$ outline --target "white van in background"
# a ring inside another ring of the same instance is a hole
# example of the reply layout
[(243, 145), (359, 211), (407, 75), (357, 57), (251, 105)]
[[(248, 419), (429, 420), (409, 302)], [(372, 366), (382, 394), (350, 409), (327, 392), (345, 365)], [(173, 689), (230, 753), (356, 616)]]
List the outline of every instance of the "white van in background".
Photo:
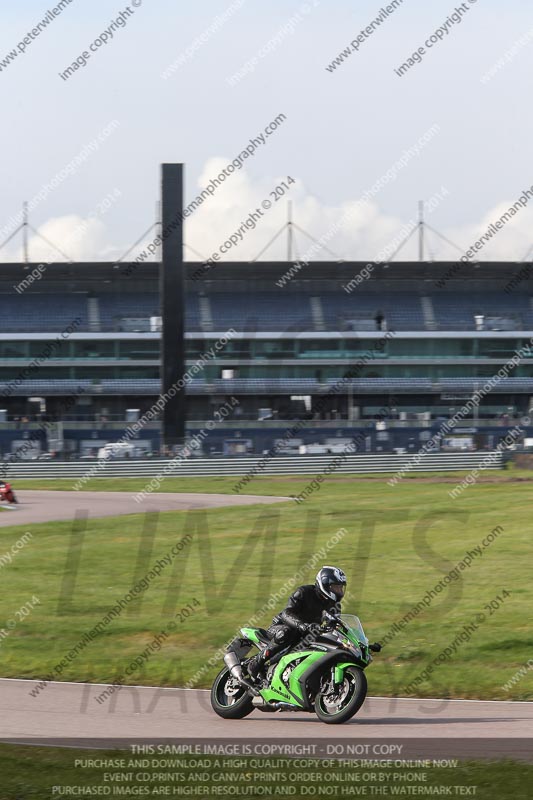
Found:
[(133, 444), (125, 442), (117, 442), (115, 443), (109, 443), (98, 449), (97, 459), (103, 459), (131, 458), (135, 456), (135, 447)]

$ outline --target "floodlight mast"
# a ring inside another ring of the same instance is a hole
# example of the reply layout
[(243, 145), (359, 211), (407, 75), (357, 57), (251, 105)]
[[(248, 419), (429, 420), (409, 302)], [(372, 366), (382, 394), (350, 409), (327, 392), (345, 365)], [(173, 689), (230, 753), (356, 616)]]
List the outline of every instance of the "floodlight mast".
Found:
[(163, 399), (161, 436), (163, 445), (170, 451), (183, 444), (186, 433), (186, 384), (184, 377), (186, 370), (185, 329), (184, 321), (185, 295), (185, 282), (183, 256), (183, 164), (161, 164), (161, 239), (160, 294), (162, 325), (161, 338), (161, 398)]
[(424, 262), (424, 201), (419, 201), (419, 262)]

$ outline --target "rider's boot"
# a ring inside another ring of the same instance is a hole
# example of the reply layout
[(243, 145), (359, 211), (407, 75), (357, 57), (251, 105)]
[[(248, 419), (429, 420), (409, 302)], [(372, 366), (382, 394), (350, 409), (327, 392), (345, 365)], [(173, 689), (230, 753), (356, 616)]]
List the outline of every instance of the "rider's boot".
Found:
[(264, 666), (265, 662), (270, 654), (268, 649), (260, 652), (253, 657), (247, 662), (246, 667), (248, 673), (250, 677), (254, 682), (257, 681), (258, 677)]

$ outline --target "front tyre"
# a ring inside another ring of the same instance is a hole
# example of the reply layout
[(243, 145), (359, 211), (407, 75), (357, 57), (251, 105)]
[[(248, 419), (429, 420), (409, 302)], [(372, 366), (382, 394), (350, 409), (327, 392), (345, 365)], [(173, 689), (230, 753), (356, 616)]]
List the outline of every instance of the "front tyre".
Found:
[(328, 690), (318, 693), (315, 700), (315, 712), (321, 721), (328, 724), (341, 724), (353, 717), (361, 707), (366, 697), (367, 691), (367, 682), (365, 674), (362, 670), (354, 666), (346, 667), (343, 682), (334, 686), (334, 691)]
[(211, 690), (211, 704), (214, 711), (220, 716), (226, 719), (241, 719), (250, 714), (253, 710), (252, 700), (246, 688), (241, 684), (230, 674), (229, 670), (225, 667), (216, 677)]

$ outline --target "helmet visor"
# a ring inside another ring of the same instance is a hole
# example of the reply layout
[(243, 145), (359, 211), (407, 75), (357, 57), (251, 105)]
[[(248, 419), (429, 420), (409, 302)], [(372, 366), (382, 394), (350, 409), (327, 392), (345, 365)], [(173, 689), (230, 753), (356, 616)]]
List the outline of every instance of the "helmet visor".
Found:
[(336, 583), (334, 583), (330, 585), (330, 589), (337, 598), (341, 598), (343, 597), (345, 592), (345, 588), (346, 588), (344, 584)]

